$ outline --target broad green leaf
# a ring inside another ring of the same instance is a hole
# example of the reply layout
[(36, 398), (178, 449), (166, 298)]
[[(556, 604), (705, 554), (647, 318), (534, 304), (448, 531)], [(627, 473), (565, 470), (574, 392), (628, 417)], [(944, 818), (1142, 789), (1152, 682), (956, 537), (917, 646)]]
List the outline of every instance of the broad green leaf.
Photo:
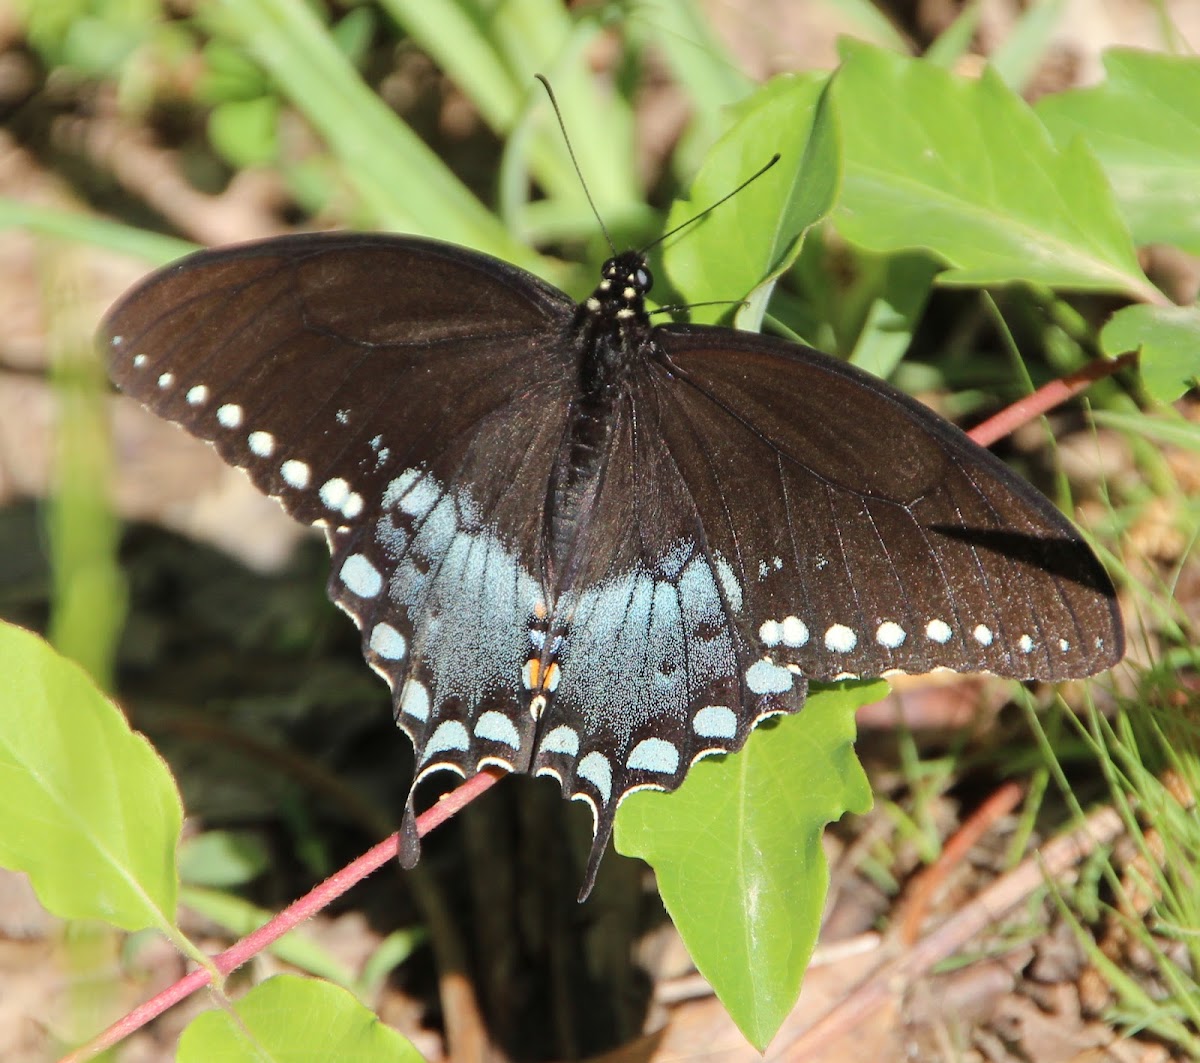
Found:
[[(722, 300), (724, 305), (694, 308), (691, 319), (710, 322), (730, 315), (730, 302), (768, 293), (774, 279), (796, 259), (804, 232), (829, 211), (836, 197), (839, 174), (837, 145), (827, 107), (822, 106), (824, 75), (786, 76), (775, 79), (744, 103), (738, 123), (713, 147), (687, 198), (674, 203), (667, 228), (679, 225), (731, 192), (778, 152), (782, 158), (772, 169), (671, 242), (663, 257), (672, 282), (688, 303)], [(754, 299), (760, 321), (764, 299)], [(758, 320), (738, 322), (756, 328)]]
[(207, 830), (186, 839), (178, 849), (178, 867), (181, 880), (189, 885), (219, 888), (226, 888), (242, 885), (252, 881), (268, 869), (272, 862), (269, 850), (258, 834), (249, 831)]
[(1128, 307), (1117, 312), (1103, 328), (1100, 339), (1103, 350), (1113, 356), (1132, 350), (1140, 350), (1139, 368), (1147, 392), (1160, 402), (1172, 402), (1200, 382), (1200, 307), (1152, 307), (1143, 305)]
[(844, 177), (841, 199), (832, 221), (850, 242), (881, 253), (924, 247), (948, 264), (942, 283), (981, 285), (1024, 281), (1056, 287), (1119, 292), (1144, 301), (1162, 299), (1138, 266), (1134, 248), (1100, 168), (1082, 143), (1076, 142), (1060, 153), (1031, 109), (990, 71), (973, 81), (925, 64), (844, 40), (844, 62), (832, 84), (832, 97), (843, 141)]
[(182, 1032), (176, 1058), (179, 1063), (304, 1063), (327, 1060), (360, 1063), (421, 1063), (423, 1057), (399, 1032), (381, 1022), (377, 1016), (345, 990), (327, 983), (289, 975), (277, 975), (251, 990), (228, 1010), (214, 1010), (200, 1015)]
[(1165, 243), (1200, 255), (1200, 59), (1117, 48), (1104, 54), (1103, 61), (1108, 77), (1101, 85), (1042, 97), (1035, 109), (1060, 147), (1078, 136), (1086, 141), (1106, 173), (1137, 244)]
[(80, 667), (58, 655), (36, 635), (0, 622), (0, 791), (4, 796), (4, 812), (0, 819), (0, 865), (27, 872), (44, 907), (65, 918), (101, 919), (131, 932), (149, 927), (166, 930), (173, 924), (177, 889), (175, 852), (182, 816), (179, 797), (168, 769), (149, 743), (131, 729), (118, 709), (103, 697)]
[(753, 733), (741, 753), (698, 762), (675, 793), (634, 793), (624, 803), (616, 824), (617, 847), (622, 853), (639, 856), (654, 866), (662, 899), (696, 964), (748, 1040), (763, 1050), (794, 1004), (817, 936), (829, 878), (820, 839), (825, 826), (848, 810), (862, 814), (871, 806), (870, 787), (853, 751), (856, 708), (886, 695), (886, 683), (872, 680), (812, 691), (801, 712)]

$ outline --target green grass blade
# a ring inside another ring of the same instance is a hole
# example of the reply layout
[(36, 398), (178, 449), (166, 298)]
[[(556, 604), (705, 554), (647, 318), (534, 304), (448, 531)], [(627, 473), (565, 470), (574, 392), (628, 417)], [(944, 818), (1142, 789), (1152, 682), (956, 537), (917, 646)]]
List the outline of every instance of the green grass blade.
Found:
[(435, 154), (363, 82), (306, 5), (282, 0), (222, 0), (205, 16), (214, 29), (251, 53), (319, 132), (342, 165), (346, 176), (379, 226), (431, 235), (482, 250), (532, 268), (537, 268), (538, 258), (511, 238), (497, 219), (475, 198)]

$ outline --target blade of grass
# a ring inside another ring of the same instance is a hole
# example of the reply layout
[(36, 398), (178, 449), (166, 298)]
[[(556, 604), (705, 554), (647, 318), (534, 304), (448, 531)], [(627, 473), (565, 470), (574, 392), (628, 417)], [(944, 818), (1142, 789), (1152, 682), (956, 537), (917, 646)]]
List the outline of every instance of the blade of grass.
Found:
[(281, 0), (221, 0), (217, 6), (204, 9), (203, 18), (211, 29), (247, 50), (263, 66), (324, 139), (343, 166), (346, 178), (380, 227), (417, 232), (464, 244), (535, 270), (546, 263), (510, 237), (497, 218), (483, 206), (433, 152), (365, 85), (307, 5)]
[(154, 265), (165, 264), (197, 249), (195, 245), (189, 242), (75, 212), (47, 207), (0, 197), (0, 229), (21, 227), (46, 236), (57, 237), (73, 243), (84, 243), (143, 259)]

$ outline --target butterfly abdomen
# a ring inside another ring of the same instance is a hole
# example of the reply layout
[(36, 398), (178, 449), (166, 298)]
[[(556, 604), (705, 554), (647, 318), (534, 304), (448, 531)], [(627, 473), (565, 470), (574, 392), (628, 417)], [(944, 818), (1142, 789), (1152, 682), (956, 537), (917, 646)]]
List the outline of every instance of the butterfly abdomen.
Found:
[(650, 328), (643, 299), (652, 281), (640, 254), (630, 252), (606, 262), (599, 285), (579, 307), (574, 323), (571, 344), (577, 359), (577, 391), (571, 403), (566, 428), (553, 469), (546, 504), (547, 559), (550, 566), (547, 583), (556, 596), (566, 589), (576, 568), (571, 559), (585, 546), (589, 511), (600, 489), (628, 380), (636, 365)]

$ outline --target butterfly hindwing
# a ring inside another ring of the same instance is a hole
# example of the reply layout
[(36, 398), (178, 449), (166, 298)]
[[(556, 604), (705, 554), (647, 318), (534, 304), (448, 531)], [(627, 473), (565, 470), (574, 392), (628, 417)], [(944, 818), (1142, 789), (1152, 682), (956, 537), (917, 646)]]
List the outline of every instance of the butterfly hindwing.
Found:
[(619, 409), (604, 462), (605, 476), (582, 535), (580, 566), (558, 604), (561, 644), (554, 657), (560, 674), (541, 725), (534, 771), (559, 778), (565, 794), (585, 800), (595, 815), (595, 838), (584, 891), (589, 888), (622, 798), (642, 787), (673, 791), (699, 757), (740, 749), (755, 724), (767, 717), (800, 709), (807, 689), (804, 678), (779, 667), (771, 682), (752, 690), (757, 656), (740, 586), (728, 559), (708, 541), (705, 521), (662, 437), (658, 415), (659, 388), (669, 384), (658, 365), (646, 365), (647, 380), (636, 380)]

